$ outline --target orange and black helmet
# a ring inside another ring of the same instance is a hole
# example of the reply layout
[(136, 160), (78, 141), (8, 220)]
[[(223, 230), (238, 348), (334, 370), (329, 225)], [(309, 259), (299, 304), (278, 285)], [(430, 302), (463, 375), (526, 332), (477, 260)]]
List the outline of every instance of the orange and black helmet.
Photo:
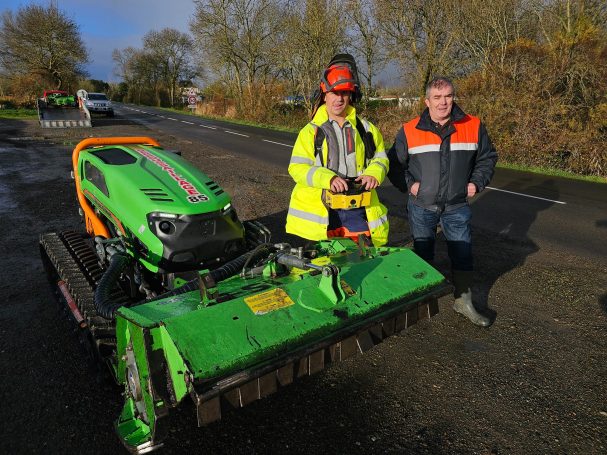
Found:
[(314, 102), (313, 103), (314, 107), (312, 113), (312, 118), (321, 104), (325, 103), (325, 93), (332, 91), (350, 91), (350, 100), (353, 104), (361, 100), (361, 95), (360, 86), (356, 64), (353, 56), (349, 54), (337, 54), (331, 60), (327, 68), (323, 71), (318, 88), (313, 95)]
[(325, 71), (321, 79), (320, 86), (321, 93), (326, 93), (332, 91), (346, 91), (355, 92), (357, 83), (349, 66), (343, 65), (335, 64), (328, 67)]

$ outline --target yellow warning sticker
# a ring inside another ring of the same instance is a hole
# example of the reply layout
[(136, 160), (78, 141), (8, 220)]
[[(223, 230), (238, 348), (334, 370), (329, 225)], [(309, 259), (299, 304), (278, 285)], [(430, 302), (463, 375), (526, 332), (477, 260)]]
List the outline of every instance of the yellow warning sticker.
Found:
[(245, 302), (255, 315), (262, 315), (283, 308), (293, 305), (294, 303), (284, 290), (279, 288), (274, 289), (244, 298)]

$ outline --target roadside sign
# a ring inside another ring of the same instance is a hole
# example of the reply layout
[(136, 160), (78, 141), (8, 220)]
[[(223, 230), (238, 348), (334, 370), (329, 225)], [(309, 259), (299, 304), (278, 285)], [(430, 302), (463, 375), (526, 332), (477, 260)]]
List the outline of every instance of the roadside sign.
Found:
[(188, 104), (191, 105), (196, 105), (197, 99), (198, 98), (194, 95), (190, 95), (189, 97), (188, 95)]

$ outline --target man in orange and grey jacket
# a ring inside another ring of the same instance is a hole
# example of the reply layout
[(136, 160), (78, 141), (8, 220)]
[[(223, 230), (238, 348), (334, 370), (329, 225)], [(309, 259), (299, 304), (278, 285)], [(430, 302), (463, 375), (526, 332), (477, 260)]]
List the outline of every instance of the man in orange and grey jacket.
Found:
[(390, 164), (389, 180), (400, 190), (409, 194), (407, 209), (409, 223), (414, 242), (414, 251), (430, 263), (434, 258), (436, 232), (439, 222), (446, 238), (452, 271), (452, 279), (455, 289), (454, 310), (470, 319), (476, 325), (487, 327), (493, 322), (488, 317), (478, 312), (472, 302), (473, 262), (471, 238), (471, 210), (468, 200), (487, 187), (493, 175), (498, 156), (485, 128), (478, 118), (467, 114), (454, 102), (454, 85), (448, 78), (436, 77), (427, 85), (425, 103), (427, 107), (420, 116), (404, 124), (397, 134), (394, 144), (388, 153)]

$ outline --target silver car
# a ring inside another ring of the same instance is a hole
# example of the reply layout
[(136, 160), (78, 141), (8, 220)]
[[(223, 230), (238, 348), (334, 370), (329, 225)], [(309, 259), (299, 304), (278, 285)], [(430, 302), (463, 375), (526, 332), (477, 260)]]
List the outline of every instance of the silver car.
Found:
[(83, 99), (83, 101), (87, 108), (91, 113), (105, 113), (109, 117), (114, 117), (114, 112), (111, 101), (107, 97), (104, 93), (94, 93), (88, 92)]

